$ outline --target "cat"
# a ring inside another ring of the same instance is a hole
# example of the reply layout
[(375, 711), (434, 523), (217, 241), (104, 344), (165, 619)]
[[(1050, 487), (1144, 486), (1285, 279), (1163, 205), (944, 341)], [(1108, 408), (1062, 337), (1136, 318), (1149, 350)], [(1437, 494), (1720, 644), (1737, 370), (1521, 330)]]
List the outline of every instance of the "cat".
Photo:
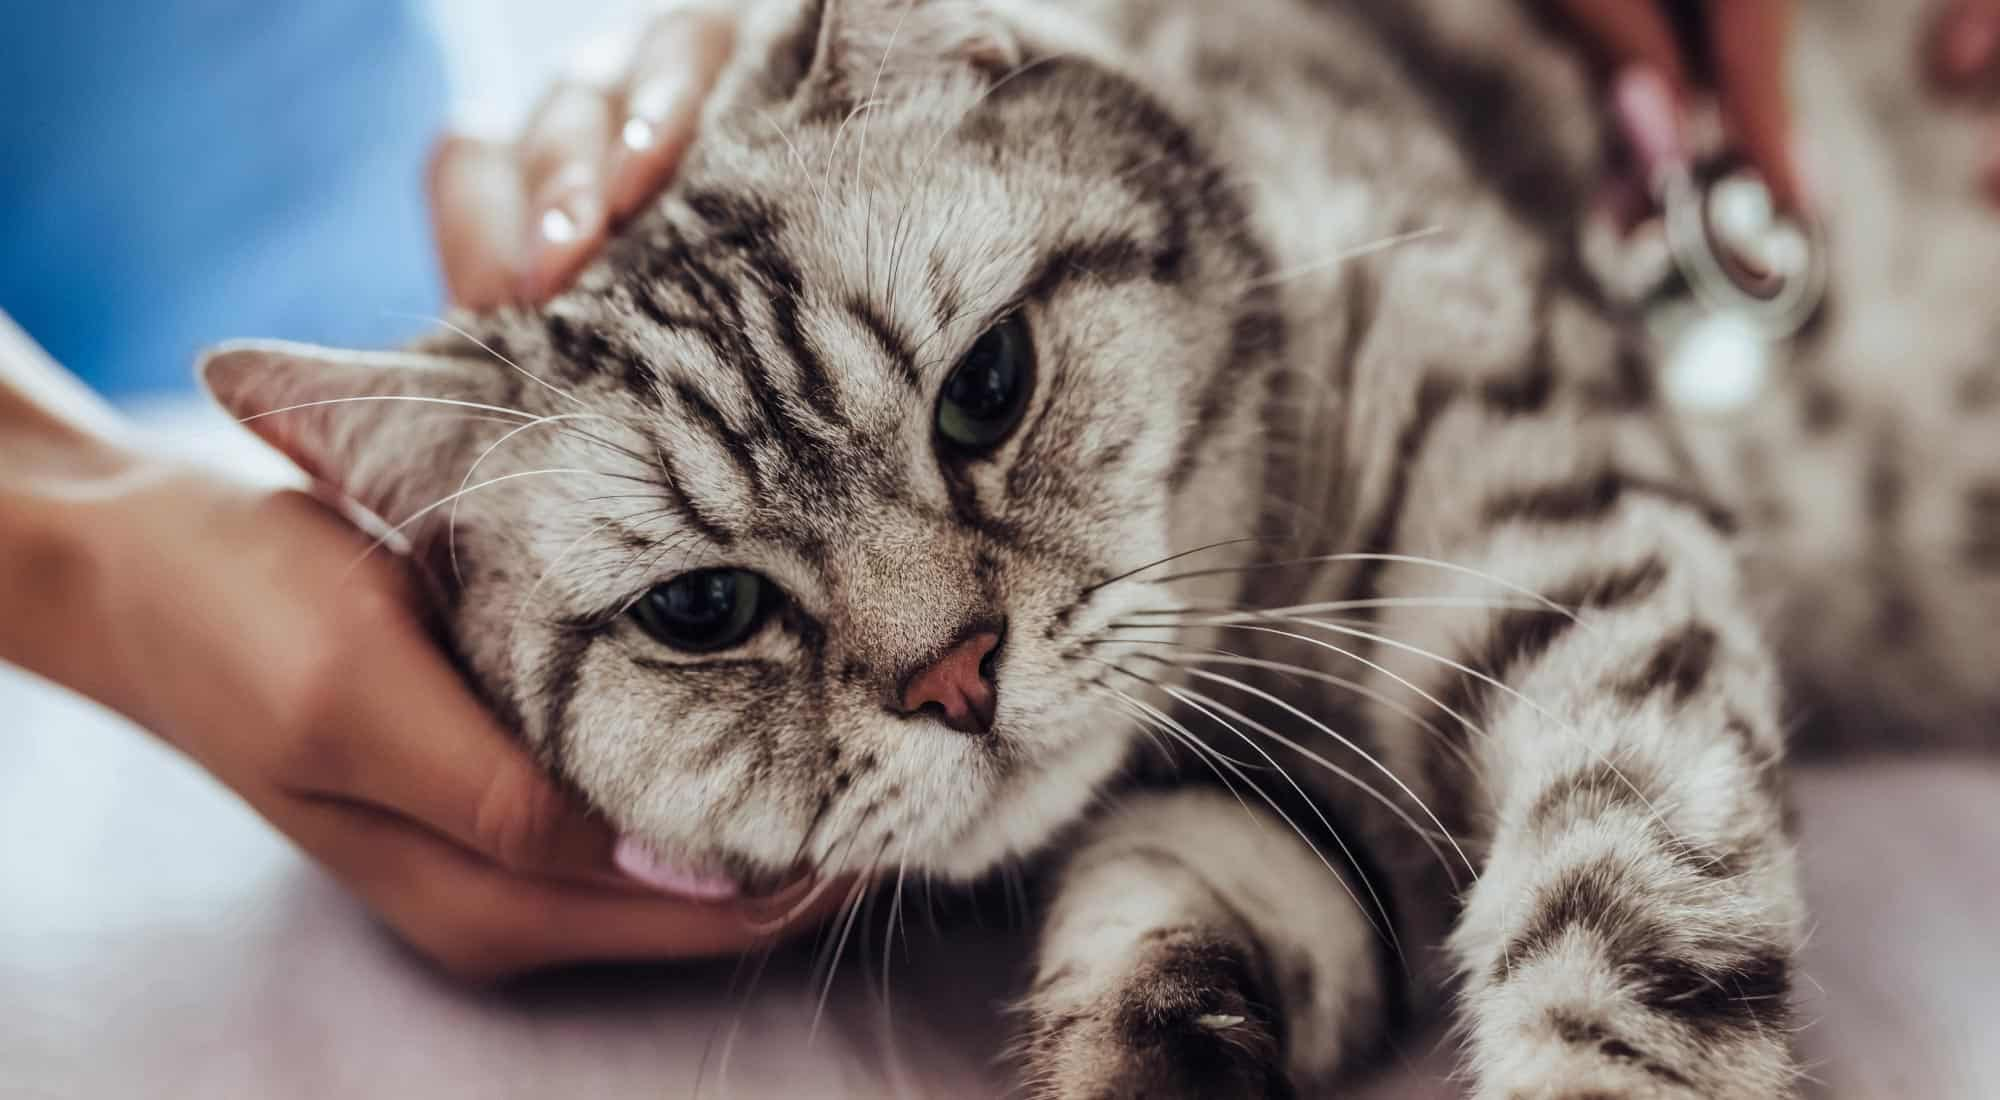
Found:
[[(667, 864), (749, 895), (845, 874), (967, 882), (1025, 860), (1046, 867), (1046, 899), (1018, 1045), (1028, 1088), (1044, 1097), (1318, 1096), (1366, 1060), (1389, 1028), (1454, 994), (1475, 1097), (1770, 1097), (1795, 1093), (1786, 999), (1805, 923), (1785, 791), (1781, 643), (1834, 652), (1840, 640), (1806, 636), (1818, 589), (1871, 583), (1885, 510), (1804, 524), (1781, 474), (1739, 475), (1749, 451), (1773, 467), (1786, 440), (1742, 421), (1796, 421), (1825, 398), (1816, 351), (1756, 415), (1689, 425), (1662, 401), (1632, 308), (1603, 289), (1577, 243), (1604, 145), (1583, 65), (1526, 10), (1487, 1), (771, 0), (757, 8), (677, 182), (550, 305), (455, 318), (456, 330), (403, 352), (363, 353), (248, 341), (211, 352), (201, 371), (213, 395), (311, 473), (398, 526), (437, 583), (452, 644), (490, 703), (558, 777)], [(1789, 488), (1807, 503), (1886, 491), (1866, 479)], [(1838, 617), (1865, 646), (1872, 596), (1846, 591)], [(1785, 588), (1803, 539), (1825, 570)]]

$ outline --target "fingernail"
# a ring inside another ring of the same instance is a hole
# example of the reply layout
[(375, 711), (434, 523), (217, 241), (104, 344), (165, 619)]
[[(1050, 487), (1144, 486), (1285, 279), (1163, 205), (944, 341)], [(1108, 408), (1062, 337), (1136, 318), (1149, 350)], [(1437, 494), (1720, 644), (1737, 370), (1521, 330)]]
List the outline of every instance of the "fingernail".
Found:
[(1996, 49), (2000, 44), (2000, 14), (1979, 5), (1968, 5), (1947, 33), (1943, 59), (1946, 76), (1956, 81), (1963, 81), (1977, 75), (1991, 60)]
[(687, 78), (677, 74), (648, 81), (637, 88), (627, 99), (627, 119), (621, 130), (621, 142), (629, 152), (642, 153), (654, 148), (663, 138), (669, 118), (685, 104), (690, 88)]
[(1679, 110), (1665, 81), (1652, 69), (1636, 66), (1623, 70), (1613, 85), (1613, 107), (1626, 137), (1647, 173), (1649, 185), (1666, 169), (1684, 167), (1687, 162)]
[(566, 266), (570, 261), (578, 244), (601, 230), (606, 214), (594, 175), (586, 170), (571, 170), (559, 174), (550, 184), (536, 203), (527, 228), (526, 252), (530, 270), (538, 273)]
[(620, 838), (613, 850), (613, 864), (626, 876), (664, 893), (695, 901), (710, 902), (726, 901), (736, 897), (739, 891), (737, 883), (728, 877), (677, 866), (662, 859), (649, 847), (630, 838)]

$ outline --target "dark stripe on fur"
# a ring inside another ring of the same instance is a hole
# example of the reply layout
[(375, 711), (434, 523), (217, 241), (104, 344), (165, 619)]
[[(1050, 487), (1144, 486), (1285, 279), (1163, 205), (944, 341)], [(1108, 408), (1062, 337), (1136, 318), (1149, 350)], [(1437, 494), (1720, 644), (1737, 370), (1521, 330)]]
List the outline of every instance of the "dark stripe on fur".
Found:
[(728, 420), (700, 391), (687, 381), (678, 379), (670, 385), (675, 398), (700, 429), (704, 430), (728, 455), (739, 474), (755, 493), (763, 492), (763, 484), (750, 441), (735, 430)]
[(896, 374), (913, 389), (922, 389), (922, 378), (917, 367), (914, 349), (908, 336), (900, 327), (865, 298), (857, 295), (848, 300), (847, 309), (864, 330), (870, 334), (896, 369)]
[(1131, 281), (1143, 275), (1147, 269), (1144, 248), (1130, 237), (1111, 237), (1097, 240), (1066, 242), (1054, 247), (1026, 284), (1022, 296), (1026, 301), (1047, 302), (1073, 283), (1087, 281), (1109, 286)]
[(1602, 1025), (1561, 1009), (1550, 1011), (1549, 1022), (1560, 1038), (1574, 1045), (1592, 1047), (1607, 1058), (1636, 1064), (1651, 1076), (1683, 1088), (1693, 1088), (1693, 1082), (1682, 1073), (1652, 1058)]
[(1172, 489), (1179, 490), (1194, 473), (1200, 444), (1213, 437), (1239, 396), (1256, 384), (1255, 365), (1281, 360), (1287, 339), (1287, 327), (1273, 291), (1267, 288), (1251, 291), (1231, 325), (1230, 336), (1221, 360), (1211, 367), (1212, 372), (1197, 401), (1195, 420), (1184, 439), (1168, 481)]
[(1965, 532), (1961, 557), (1967, 568), (1982, 572), (2000, 572), (2000, 483), (1985, 483), (1972, 486), (1964, 495)]
[(601, 635), (599, 628), (567, 623), (552, 634), (553, 652), (546, 661), (538, 693), (541, 706), (542, 754), (549, 770), (566, 781), (574, 783), (574, 778), (564, 772), (569, 710), (579, 684), (581, 666), (591, 647)]
[[(1544, 608), (1524, 608), (1505, 611), (1496, 617), (1483, 648), (1465, 663), (1492, 679), (1506, 683), (1512, 670), (1537, 660), (1577, 623), (1568, 615)], [(1604, 575), (1572, 582), (1545, 594), (1550, 600), (1579, 614), (1614, 609), (1648, 598), (1665, 580), (1668, 568), (1659, 557), (1649, 557), (1634, 565)], [(1490, 686), (1487, 681), (1461, 673), (1438, 698), (1465, 719), (1474, 721)]]
[[(1418, 386), (1413, 410), (1397, 437), (1390, 463), (1390, 483), (1361, 544), (1366, 553), (1383, 554), (1394, 550), (1402, 514), (1414, 475), (1414, 468), (1440, 418), (1460, 391), (1456, 383), (1441, 376), (1429, 375)], [(1344, 598), (1353, 601), (1372, 599), (1377, 595), (1381, 575), (1388, 563), (1378, 558), (1369, 558), (1357, 567)]]
[(1606, 470), (1580, 479), (1543, 486), (1510, 490), (1488, 502), (1484, 510), (1486, 522), (1494, 524), (1512, 521), (1556, 523), (1579, 523), (1599, 521), (1610, 515), (1627, 493), (1641, 493), (1696, 513), (1712, 528), (1725, 535), (1737, 530), (1737, 520), (1725, 507), (1682, 485), (1625, 474), (1616, 470)]
[(1629, 701), (1638, 702), (1664, 691), (1674, 705), (1684, 703), (1700, 688), (1715, 660), (1719, 642), (1718, 634), (1705, 624), (1693, 621), (1662, 640), (1639, 673), (1615, 687), (1617, 694)]
[(1637, 1001), (1650, 1011), (1675, 1020), (1697, 1034), (1711, 1038), (1729, 1034), (1748, 1037), (1784, 1022), (1790, 985), (1789, 964), (1783, 953), (1770, 945), (1755, 942), (1702, 944), (1705, 949), (1722, 951), (1732, 961), (1710, 970), (1669, 952), (1683, 937), (1649, 906), (1652, 895), (1619, 858), (1606, 856), (1567, 867), (1538, 897), (1534, 915), (1501, 953), (1490, 976), (1496, 982), (1506, 982), (1516, 970), (1543, 956), (1573, 929), (1588, 933), (1628, 983)]
[(639, 397), (647, 396), (657, 381), (657, 374), (634, 350), (610, 339), (596, 328), (581, 325), (562, 315), (552, 314), (545, 318), (544, 327), (550, 347), (573, 368), (584, 375), (595, 373), (612, 373), (629, 393)]
[(725, 547), (735, 545), (737, 534), (719, 517), (702, 508), (685, 490), (678, 469), (669, 453), (662, 450), (658, 458), (664, 475), (663, 480), (672, 507), (691, 527), (709, 541)]

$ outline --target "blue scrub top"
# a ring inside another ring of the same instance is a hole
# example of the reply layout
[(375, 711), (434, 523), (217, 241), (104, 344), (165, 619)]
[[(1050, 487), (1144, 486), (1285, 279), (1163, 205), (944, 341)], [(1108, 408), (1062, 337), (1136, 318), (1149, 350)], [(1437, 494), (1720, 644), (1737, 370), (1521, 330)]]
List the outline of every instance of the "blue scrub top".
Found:
[(202, 345), (237, 336), (281, 337), (355, 346), (392, 344), (426, 327), (406, 314), (435, 314), (442, 300), (424, 209), (421, 178), (428, 145), (443, 124), (447, 98), (443, 64), (431, 25), (413, 0), (7, 0), (0, 4), (0, 305), (63, 363), (110, 397), (127, 399), (188, 390), (195, 353)]

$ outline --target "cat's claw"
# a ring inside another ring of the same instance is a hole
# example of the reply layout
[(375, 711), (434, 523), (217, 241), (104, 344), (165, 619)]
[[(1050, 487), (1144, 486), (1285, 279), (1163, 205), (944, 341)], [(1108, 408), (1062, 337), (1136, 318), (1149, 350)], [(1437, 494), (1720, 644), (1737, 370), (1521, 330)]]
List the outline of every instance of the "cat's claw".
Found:
[(1191, 935), (1156, 941), (1119, 990), (1107, 995), (1086, 1011), (1036, 1016), (1027, 1045), (1029, 1078), (1037, 1084), (1034, 1095), (1049, 1100), (1088, 1097), (1094, 1100), (1263, 1100), (1295, 1095), (1285, 1077), (1277, 1032), (1254, 979), (1254, 968), (1238, 944)]

